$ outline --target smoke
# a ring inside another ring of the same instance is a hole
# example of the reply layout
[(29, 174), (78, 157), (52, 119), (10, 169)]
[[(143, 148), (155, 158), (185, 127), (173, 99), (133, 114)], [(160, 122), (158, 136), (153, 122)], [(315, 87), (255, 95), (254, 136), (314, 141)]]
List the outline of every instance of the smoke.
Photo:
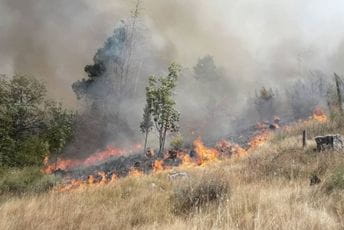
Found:
[[(171, 0), (167, 1), (151, 0), (144, 0), (141, 12), (142, 22), (148, 29), (153, 48), (141, 47), (140, 52), (145, 53), (154, 52), (155, 59), (160, 59), (160, 63), (152, 63), (141, 72), (148, 74), (148, 70), (162, 73), (166, 67), (165, 63), (176, 61), (185, 67), (181, 83), (187, 86), (178, 89), (178, 100), (188, 122), (202, 120), (207, 117), (205, 102), (199, 101), (207, 97), (194, 89), (193, 69), (199, 58), (209, 54), (213, 56), (216, 66), (220, 69), (228, 86), (225, 105), (227, 109), (218, 118), (218, 133), (230, 128), (227, 113), (238, 113), (246, 106), (247, 96), (262, 86), (282, 88), (292, 80), (307, 77), (310, 71), (320, 70), (328, 75), (335, 71), (341, 74), (344, 70), (342, 64), (344, 60), (344, 34), (341, 29), (344, 25), (344, 3), (340, 0), (325, 1), (319, 0), (266, 0), (262, 1), (250, 0), (235, 1), (231, 0)], [(84, 66), (91, 63), (94, 55), (112, 33), (119, 20), (128, 17), (136, 1), (120, 0), (111, 1), (103, 0), (63, 0), (57, 1), (49, 0), (0, 0), (0, 72), (10, 75), (14, 73), (27, 74), (39, 77), (47, 82), (49, 91), (53, 97), (60, 99), (66, 104), (73, 107), (78, 105), (75, 95), (71, 88), (72, 83), (85, 77)], [(144, 100), (126, 109), (128, 122), (132, 128), (137, 127), (142, 111)], [(220, 98), (219, 94), (213, 86), (211, 93)], [(137, 53), (139, 57), (144, 55)]]

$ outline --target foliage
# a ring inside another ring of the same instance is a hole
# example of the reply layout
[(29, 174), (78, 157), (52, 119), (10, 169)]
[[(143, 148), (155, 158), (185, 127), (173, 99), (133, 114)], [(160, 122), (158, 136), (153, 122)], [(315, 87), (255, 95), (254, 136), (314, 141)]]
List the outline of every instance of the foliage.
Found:
[(17, 194), (17, 195), (25, 193), (31, 193), (44, 192), (48, 190), (54, 186), (60, 179), (52, 175), (46, 175), (41, 172), (39, 167), (27, 167), (20, 169), (15, 169), (1, 168), (0, 173), (0, 195), (9, 194)]
[(33, 78), (25, 76), (14, 76), (11, 80), (3, 76), (0, 79), (0, 93), (1, 97), (0, 106), (0, 166), (14, 166), (18, 167), (36, 165), (42, 163), (45, 156), (49, 153), (60, 153), (67, 142), (72, 137), (74, 117), (73, 113), (63, 109), (61, 105), (50, 101), (46, 99), (46, 89), (43, 83)]
[(260, 120), (269, 119), (270, 121), (275, 114), (276, 113), (274, 103), (276, 95), (272, 89), (267, 89), (264, 87), (262, 87), (259, 92), (260, 93), (256, 94), (256, 98), (254, 102), (256, 109), (260, 117)]
[(220, 75), (221, 75), (218, 69), (215, 64), (213, 56), (207, 55), (204, 57), (199, 59), (198, 62), (194, 68), (195, 78), (201, 81), (206, 82), (213, 81), (217, 81), (220, 79)]
[(178, 123), (180, 115), (178, 111), (175, 108), (176, 103), (173, 99), (173, 90), (176, 86), (176, 82), (179, 74), (181, 70), (180, 66), (176, 64), (171, 64), (169, 68), (168, 67), (169, 72), (168, 76), (164, 77), (160, 77), (152, 76), (149, 79), (149, 84), (146, 90), (146, 95), (147, 105), (149, 109), (153, 119), (154, 125), (159, 135), (159, 154), (161, 155), (164, 150), (164, 146), (166, 139), (167, 132), (174, 132), (178, 131)]
[(183, 136), (179, 134), (180, 135), (176, 135), (171, 141), (170, 145), (172, 148), (172, 149), (176, 150), (180, 150), (183, 146), (184, 143)]
[(140, 129), (143, 134), (145, 134), (144, 152), (146, 151), (147, 145), (147, 141), (149, 133), (152, 129), (154, 124), (153, 124), (151, 115), (150, 110), (150, 109), (147, 104), (144, 109), (143, 118), (142, 122), (140, 124)]
[(328, 104), (333, 104), (332, 96), (333, 92), (332, 86), (330, 85), (328, 81), (322, 73), (314, 73), (311, 77), (301, 80), (296, 81), (289, 86), (286, 90), (286, 94), (294, 119), (303, 119), (311, 115), (315, 107), (321, 105), (324, 107)]

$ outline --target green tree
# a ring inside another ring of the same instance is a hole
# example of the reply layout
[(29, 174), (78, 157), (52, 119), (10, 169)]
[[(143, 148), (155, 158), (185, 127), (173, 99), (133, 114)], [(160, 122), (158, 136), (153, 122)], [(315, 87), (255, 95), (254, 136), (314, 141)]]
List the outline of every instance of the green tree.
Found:
[(141, 121), (140, 128), (142, 133), (145, 134), (144, 151), (145, 152), (146, 152), (148, 136), (150, 131), (152, 130), (153, 126), (154, 125), (152, 121), (152, 117), (148, 105), (146, 105), (144, 109), (143, 118), (142, 123)]
[(146, 89), (146, 95), (147, 105), (149, 109), (152, 116), (154, 125), (158, 133), (159, 137), (159, 156), (163, 155), (167, 132), (175, 132), (179, 130), (178, 123), (180, 115), (175, 108), (176, 103), (173, 98), (173, 91), (176, 86), (176, 82), (178, 78), (181, 68), (179, 65), (172, 63), (168, 69), (169, 73), (167, 77), (161, 77), (151, 76), (149, 79), (149, 83)]
[(62, 106), (50, 101), (46, 99), (46, 89), (43, 83), (33, 78), (25, 76), (15, 76), (10, 79), (0, 75), (0, 165), (7, 166), (23, 166), (38, 165), (42, 163), (45, 156), (51, 153), (56, 153), (61, 151), (61, 150), (72, 135), (73, 119), (73, 113), (62, 109)]

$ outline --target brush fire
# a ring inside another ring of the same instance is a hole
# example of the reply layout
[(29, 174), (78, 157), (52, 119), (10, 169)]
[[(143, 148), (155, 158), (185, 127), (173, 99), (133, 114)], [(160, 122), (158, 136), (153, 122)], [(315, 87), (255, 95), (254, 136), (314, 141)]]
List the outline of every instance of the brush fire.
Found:
[[(245, 157), (252, 151), (256, 150), (267, 142), (274, 131), (282, 127), (279, 117), (275, 117), (272, 122), (265, 121), (257, 123), (253, 128), (254, 132), (243, 147), (228, 140), (223, 139), (219, 141), (212, 147), (207, 147), (200, 137), (195, 140), (191, 149), (173, 150), (167, 151), (162, 158), (157, 156), (149, 147), (145, 155), (141, 153), (143, 149), (141, 145), (134, 145), (126, 149), (122, 149), (110, 147), (103, 151), (96, 152), (85, 159), (59, 159), (54, 162), (50, 162), (48, 158), (45, 159), (42, 171), (47, 174), (55, 174), (62, 175), (66, 182), (56, 187), (56, 190), (62, 192), (89, 187), (98, 186), (114, 183), (121, 177), (127, 176), (136, 177), (140, 177), (148, 173), (157, 173), (178, 167), (182, 168), (205, 167), (226, 158), (235, 157)], [(310, 119), (303, 122), (314, 121), (322, 123), (328, 121), (327, 116), (321, 107), (316, 107)], [(284, 127), (289, 127), (285, 124)]]

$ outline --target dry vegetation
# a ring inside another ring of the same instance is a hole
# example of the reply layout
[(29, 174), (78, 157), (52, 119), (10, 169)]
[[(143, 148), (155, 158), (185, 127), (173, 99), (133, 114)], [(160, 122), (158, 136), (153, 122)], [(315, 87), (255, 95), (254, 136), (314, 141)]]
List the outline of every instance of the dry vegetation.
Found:
[[(308, 128), (310, 140), (315, 135), (330, 133), (344, 133), (343, 119), (336, 117), (331, 122), (320, 124), (315, 122), (299, 123), (275, 134), (269, 142), (245, 158), (225, 160), (203, 168), (178, 168), (174, 170), (189, 172), (189, 177), (172, 181), (169, 179), (167, 171), (145, 176), (124, 178), (113, 184), (68, 192), (51, 192), (38, 195), (15, 197), (3, 202), (0, 207), (0, 229), (265, 229), (344, 229), (344, 153), (330, 152), (317, 153), (313, 151), (315, 146), (311, 143), (305, 150), (301, 146), (301, 130)], [(319, 185), (310, 186), (310, 178), (316, 174), (322, 181)]]

